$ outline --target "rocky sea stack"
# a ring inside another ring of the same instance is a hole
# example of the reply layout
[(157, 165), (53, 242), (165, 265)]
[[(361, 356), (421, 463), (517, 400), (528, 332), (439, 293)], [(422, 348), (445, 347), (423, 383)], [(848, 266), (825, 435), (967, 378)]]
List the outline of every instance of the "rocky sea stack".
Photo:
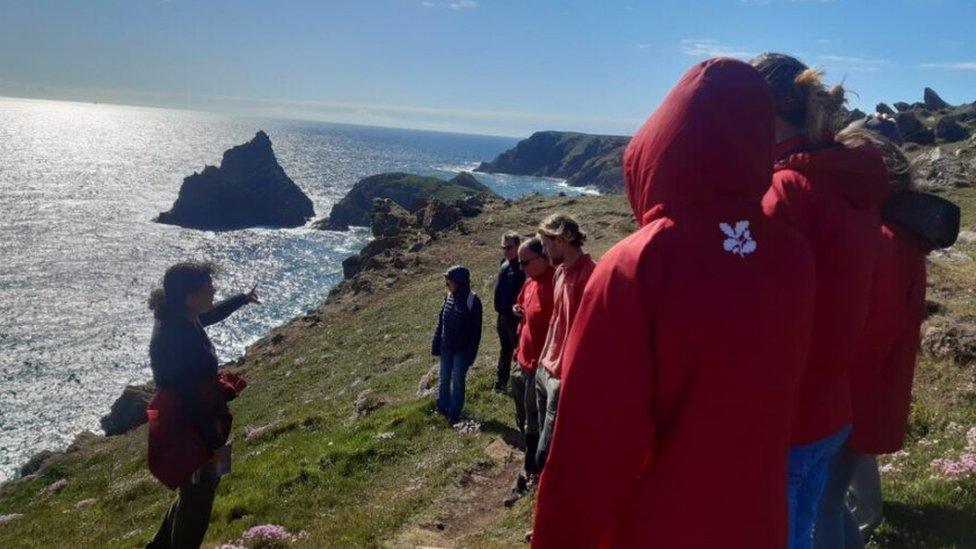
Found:
[(326, 230), (348, 230), (350, 226), (370, 226), (373, 209), (374, 199), (388, 199), (408, 211), (414, 211), (425, 206), (428, 202), (435, 200), (445, 204), (453, 205), (474, 196), (481, 195), (498, 198), (495, 193), (469, 173), (463, 172), (448, 181), (437, 178), (399, 172), (379, 174), (365, 178), (356, 183), (343, 199), (334, 205), (328, 218), (316, 222), (315, 227)]
[(520, 141), (514, 148), (504, 152), (491, 162), (484, 162), (475, 170), (480, 172), (565, 178), (568, 185), (580, 187), (591, 186), (606, 192), (617, 192), (623, 188), (623, 181), (621, 163), (623, 152), (631, 137), (625, 136), (598, 135), (570, 132), (544, 131), (534, 133), (527, 139)]
[(275, 157), (269, 136), (260, 130), (250, 142), (231, 148), (224, 153), (220, 167), (206, 166), (201, 173), (196, 173), (184, 179), (177, 199), (170, 211), (161, 213), (156, 222), (203, 230), (233, 230), (251, 227), (295, 227), (303, 225), (315, 215), (312, 202), (286, 174)]

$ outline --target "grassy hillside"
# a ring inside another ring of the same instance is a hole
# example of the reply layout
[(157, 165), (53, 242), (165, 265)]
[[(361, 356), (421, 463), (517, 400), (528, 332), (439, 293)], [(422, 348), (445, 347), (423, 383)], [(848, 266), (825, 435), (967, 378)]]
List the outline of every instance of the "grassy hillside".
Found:
[[(434, 413), (431, 395), (419, 395), (421, 380), (435, 362), (429, 353), (429, 336), (443, 293), (442, 270), (457, 262), (472, 267), (475, 291), (488, 297), (498, 260), (498, 235), (510, 228), (529, 233), (542, 217), (560, 209), (576, 213), (592, 236), (590, 249), (598, 256), (633, 228), (628, 206), (622, 196), (574, 198), (526, 198), (510, 206), (498, 205), (465, 222), (466, 231), (446, 234), (416, 253), (408, 254), (407, 268), (366, 271), (355, 284), (346, 284), (326, 306), (277, 330), (252, 348), (236, 368), (243, 370), (251, 386), (232, 406), (235, 413), (234, 472), (221, 483), (207, 540), (213, 547), (236, 539), (251, 526), (273, 522), (303, 536), (294, 547), (430, 546), (505, 547), (521, 545), (530, 523), (532, 499), (526, 498), (509, 511), (500, 504), (520, 462), (511, 444), (516, 440), (511, 400), (490, 390), (498, 350), (493, 314), (486, 312), (482, 352), (469, 376), (467, 412), (481, 429), (459, 434)], [(80, 439), (76, 451), (54, 459), (40, 475), (0, 487), (0, 515), (22, 514), (0, 525), (0, 547), (137, 547), (151, 538), (172, 496), (145, 471), (145, 427), (120, 437)], [(976, 488), (972, 479), (957, 481), (932, 478), (931, 459), (960, 453), (968, 429), (976, 425), (976, 394), (972, 368), (924, 359), (920, 368), (907, 455), (898, 458), (894, 473), (885, 474), (887, 521), (878, 539), (878, 547), (976, 547)], [(976, 250), (972, 243), (956, 247), (970, 259), (933, 260), (930, 293), (951, 315), (975, 315), (972, 299)], [(976, 192), (964, 188), (955, 195), (965, 206), (965, 227), (975, 225)]]

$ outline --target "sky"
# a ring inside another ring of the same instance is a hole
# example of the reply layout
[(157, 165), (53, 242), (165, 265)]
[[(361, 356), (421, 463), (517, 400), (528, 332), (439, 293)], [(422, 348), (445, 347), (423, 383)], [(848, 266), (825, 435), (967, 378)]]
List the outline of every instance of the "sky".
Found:
[(745, 59), (764, 51), (784, 51), (826, 71), (826, 83), (843, 82), (850, 91), (850, 105), (870, 112), (878, 101), (921, 101), (923, 87), (934, 87), (949, 103), (976, 102), (976, 0), (659, 0), (277, 0), (0, 0), (0, 96), (89, 101), (214, 111), (250, 115), (523, 137), (544, 128), (631, 135), (689, 66), (710, 56), (727, 55)]

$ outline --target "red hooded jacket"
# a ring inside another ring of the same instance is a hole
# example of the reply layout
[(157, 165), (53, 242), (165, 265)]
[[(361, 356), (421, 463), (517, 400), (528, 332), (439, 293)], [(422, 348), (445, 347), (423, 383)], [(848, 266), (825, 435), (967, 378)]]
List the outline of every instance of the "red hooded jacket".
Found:
[(894, 452), (901, 449), (907, 426), (911, 391), (920, 339), (920, 327), (924, 317), (926, 278), (925, 256), (928, 247), (907, 230), (893, 224), (882, 224), (880, 254), (875, 272), (867, 323), (861, 339), (856, 347), (850, 373), (853, 413), (853, 430), (850, 441), (852, 447), (864, 454), (881, 454)]
[(774, 167), (773, 183), (762, 200), (766, 212), (793, 225), (806, 237), (815, 255), (816, 269), (816, 307), (809, 360), (799, 387), (797, 416), (793, 434), (793, 444), (807, 444), (824, 438), (840, 430), (852, 420), (848, 374), (855, 346), (867, 319), (872, 279), (879, 252), (880, 205), (889, 192), (888, 176), (881, 155), (871, 146), (849, 149), (835, 143), (814, 148), (803, 138), (796, 138), (776, 146), (780, 156)]
[(554, 307), (554, 282), (555, 268), (550, 265), (539, 277), (527, 279), (520, 292), (517, 301), (523, 312), (522, 320), (519, 325), (519, 339), (516, 360), (519, 365), (524, 371), (531, 373), (535, 371), (546, 340), (549, 326)]
[(623, 158), (629, 200), (642, 228), (613, 247), (599, 262), (586, 288), (566, 349), (563, 384), (552, 445), (538, 492), (533, 547), (782, 548), (787, 538), (787, 451), (795, 382), (806, 359), (813, 308), (814, 275), (812, 253), (802, 237), (785, 224), (764, 215), (759, 202), (771, 178), (773, 103), (764, 81), (750, 65), (731, 59), (711, 59), (690, 69), (630, 143)]

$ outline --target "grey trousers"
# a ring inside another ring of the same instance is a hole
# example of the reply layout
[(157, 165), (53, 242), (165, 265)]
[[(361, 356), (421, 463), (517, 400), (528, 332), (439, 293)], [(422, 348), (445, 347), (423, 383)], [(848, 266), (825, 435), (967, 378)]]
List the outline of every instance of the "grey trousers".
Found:
[(882, 520), (882, 497), (880, 481), (876, 460), (873, 456), (861, 454), (848, 446), (838, 453), (832, 464), (818, 514), (818, 519), (814, 532), (814, 548), (819, 549), (863, 549), (867, 540)]
[(515, 406), (517, 426), (524, 436), (529, 435), (537, 435), (540, 429), (535, 386), (535, 372), (528, 373), (514, 361), (511, 366), (510, 381), (510, 388)]
[(537, 408), (539, 416), (540, 433), (536, 457), (536, 464), (540, 472), (544, 467), (552, 439), (560, 388), (561, 380), (551, 376), (547, 370), (540, 365), (536, 370), (535, 383)]

